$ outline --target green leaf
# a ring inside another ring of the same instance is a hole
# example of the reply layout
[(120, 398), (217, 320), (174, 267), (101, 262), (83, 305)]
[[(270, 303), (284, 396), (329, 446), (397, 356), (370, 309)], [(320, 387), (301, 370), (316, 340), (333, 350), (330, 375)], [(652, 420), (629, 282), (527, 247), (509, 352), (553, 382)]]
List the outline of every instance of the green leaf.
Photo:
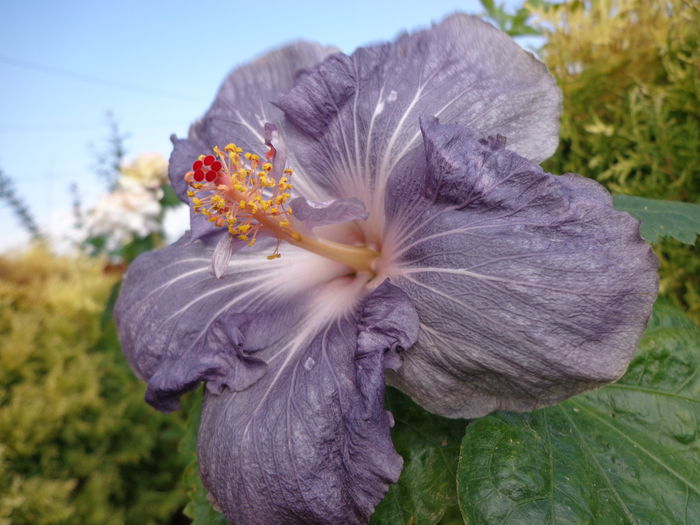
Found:
[(482, 6), (486, 11), (489, 15), (491, 15), (496, 11), (496, 7), (494, 1), (495, 0), (480, 0), (480, 2)]
[(641, 222), (641, 236), (649, 242), (654, 242), (663, 237), (673, 237), (686, 244), (694, 244), (697, 236), (700, 232), (700, 205), (684, 202), (650, 199), (625, 195), (614, 195), (614, 207), (618, 210), (627, 212)]
[(375, 511), (371, 523), (375, 525), (433, 525), (439, 522), (450, 507), (456, 506), (455, 479), (459, 447), (466, 423), (464, 420), (451, 420), (429, 413), (418, 406), (403, 394), (389, 387), (386, 396), (386, 406), (393, 414), (395, 421), (392, 437), (396, 449), (404, 459), (404, 468), (398, 482), (390, 487), (388, 494)]
[(162, 245), (162, 236), (158, 233), (151, 233), (144, 237), (137, 237), (128, 243), (122, 246), (119, 252), (122, 258), (127, 264), (131, 262), (137, 257), (143, 253), (154, 250)]
[(180, 444), (180, 453), (191, 459), (184, 473), (183, 480), (189, 494), (189, 501), (184, 510), (184, 514), (193, 520), (191, 525), (230, 525), (224, 516), (213, 508), (207, 496), (207, 491), (203, 486), (199, 476), (197, 460), (196, 447), (203, 395), (203, 389), (199, 390), (190, 411), (185, 432)]
[(113, 321), (113, 312), (120, 290), (122, 282), (121, 279), (112, 285), (112, 286), (103, 311), (100, 318), (100, 327), (104, 330), (107, 326), (107, 325)]
[(161, 207), (166, 208), (178, 206), (183, 204), (179, 198), (170, 184), (165, 184), (162, 186), (163, 196), (160, 200)]
[(558, 405), (526, 414), (498, 413), (470, 423), (464, 436), (457, 480), (461, 511), (469, 525), (510, 524), (696, 524), (700, 521), (700, 329), (675, 307), (658, 303), (639, 352), (626, 374), (619, 382), (596, 391), (578, 396)]

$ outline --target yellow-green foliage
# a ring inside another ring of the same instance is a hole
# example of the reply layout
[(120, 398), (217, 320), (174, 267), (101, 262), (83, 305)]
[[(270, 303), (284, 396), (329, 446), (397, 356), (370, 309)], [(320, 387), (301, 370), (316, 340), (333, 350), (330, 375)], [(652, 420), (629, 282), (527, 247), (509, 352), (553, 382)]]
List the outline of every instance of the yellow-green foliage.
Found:
[(0, 525), (166, 523), (182, 504), (183, 496), (179, 486), (182, 466), (176, 453), (180, 421), (176, 416), (164, 417), (143, 403), (143, 386), (133, 377), (120, 353), (111, 322), (103, 332), (100, 321), (111, 288), (117, 279), (103, 272), (103, 261), (84, 258), (54, 257), (39, 246), (23, 254), (0, 257), (0, 450)]
[[(560, 147), (556, 155), (545, 164), (546, 169), (555, 173), (576, 172), (597, 179), (614, 192), (656, 198), (700, 202), (700, 29), (700, 2), (696, 0), (591, 0), (586, 2), (572, 1), (557, 5), (532, 1), (540, 7), (528, 6), (548, 40), (541, 54), (562, 89), (564, 97)], [(693, 250), (673, 241), (664, 241), (656, 248), (662, 262), (662, 291), (672, 295), (700, 320), (700, 251), (697, 244)]]

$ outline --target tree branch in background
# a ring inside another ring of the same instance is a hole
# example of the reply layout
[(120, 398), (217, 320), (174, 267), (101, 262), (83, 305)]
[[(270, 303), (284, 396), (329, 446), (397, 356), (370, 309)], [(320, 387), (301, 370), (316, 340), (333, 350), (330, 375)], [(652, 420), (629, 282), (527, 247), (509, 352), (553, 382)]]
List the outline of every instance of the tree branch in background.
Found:
[(131, 136), (127, 133), (122, 134), (117, 123), (113, 113), (109, 110), (106, 116), (109, 129), (109, 136), (107, 140), (107, 146), (103, 151), (97, 151), (93, 144), (90, 147), (96, 157), (96, 162), (94, 168), (96, 173), (106, 182), (107, 188), (110, 191), (114, 190), (120, 173), (120, 167), (126, 155), (125, 141)]
[(35, 241), (44, 238), (35, 220), (28, 207), (18, 196), (12, 178), (6, 174), (0, 169), (0, 201), (5, 201), (18, 219), (21, 226), (31, 235)]
[(79, 188), (76, 182), (71, 182), (69, 186), (69, 191), (71, 195), (72, 201), (71, 203), (72, 207), (74, 225), (76, 230), (80, 230), (84, 224), (84, 214), (82, 208), (82, 200), (80, 194)]

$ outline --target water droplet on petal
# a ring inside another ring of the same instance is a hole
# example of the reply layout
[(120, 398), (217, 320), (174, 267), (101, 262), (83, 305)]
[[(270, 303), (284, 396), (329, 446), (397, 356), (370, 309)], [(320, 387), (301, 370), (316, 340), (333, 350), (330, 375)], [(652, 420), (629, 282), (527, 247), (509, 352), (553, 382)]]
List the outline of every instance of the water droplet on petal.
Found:
[(313, 368), (316, 363), (316, 362), (312, 357), (308, 357), (305, 361), (303, 367), (308, 371), (309, 371)]

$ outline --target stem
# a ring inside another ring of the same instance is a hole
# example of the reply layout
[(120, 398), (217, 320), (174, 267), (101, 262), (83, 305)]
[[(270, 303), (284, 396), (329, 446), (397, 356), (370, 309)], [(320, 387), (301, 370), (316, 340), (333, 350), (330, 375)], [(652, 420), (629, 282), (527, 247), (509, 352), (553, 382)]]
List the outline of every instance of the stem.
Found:
[(359, 271), (366, 271), (374, 273), (374, 262), (379, 254), (375, 251), (366, 247), (348, 245), (331, 241), (301, 236), (298, 240), (291, 238), (287, 238), (288, 242), (307, 250), (322, 256), (354, 268)]
[(268, 218), (264, 213), (257, 213), (254, 218), (267, 229), (274, 232), (277, 238), (316, 254), (327, 258), (361, 271), (367, 271), (374, 274), (374, 262), (379, 255), (376, 251), (366, 247), (349, 245), (327, 240), (303, 236), (286, 228), (280, 227), (277, 220)]

